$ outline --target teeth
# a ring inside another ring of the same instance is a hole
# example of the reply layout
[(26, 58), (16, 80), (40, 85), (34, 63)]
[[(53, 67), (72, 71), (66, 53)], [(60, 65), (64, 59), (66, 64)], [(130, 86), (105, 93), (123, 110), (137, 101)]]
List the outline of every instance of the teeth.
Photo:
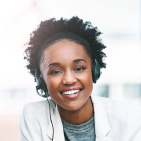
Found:
[(62, 93), (65, 95), (72, 95), (79, 92), (81, 90), (71, 90), (73, 91), (68, 91)]

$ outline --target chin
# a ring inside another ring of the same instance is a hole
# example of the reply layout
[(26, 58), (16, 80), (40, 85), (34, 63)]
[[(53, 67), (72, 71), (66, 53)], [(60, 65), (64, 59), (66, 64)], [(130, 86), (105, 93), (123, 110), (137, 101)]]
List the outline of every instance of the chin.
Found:
[(80, 110), (83, 106), (84, 105), (77, 102), (77, 104), (73, 103), (70, 104), (72, 105), (68, 105), (60, 107), (62, 109), (64, 109), (64, 111), (72, 112), (76, 112)]

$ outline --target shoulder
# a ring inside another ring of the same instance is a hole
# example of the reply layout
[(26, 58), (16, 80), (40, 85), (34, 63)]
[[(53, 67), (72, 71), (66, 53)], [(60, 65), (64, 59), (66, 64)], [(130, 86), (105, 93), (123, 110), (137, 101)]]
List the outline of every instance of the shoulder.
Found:
[(36, 113), (41, 113), (46, 110), (49, 109), (49, 104), (50, 102), (50, 105), (51, 109), (55, 107), (55, 104), (50, 98), (49, 103), (48, 102), (47, 100), (33, 102), (25, 104), (24, 109), (23, 107), (23, 111), (33, 113), (33, 114)]
[(49, 104), (50, 102), (50, 109), (51, 111), (55, 109), (55, 104), (50, 98), (49, 103), (48, 102), (47, 100), (40, 101), (28, 103), (26, 104), (25, 105), (22, 112), (21, 116), (24, 120), (29, 122), (32, 121), (32, 122), (43, 119), (48, 118), (47, 115), (49, 115)]
[(129, 103), (123, 102), (116, 100), (115, 100), (108, 98), (102, 97), (92, 96), (93, 102), (96, 103), (100, 103), (102, 105), (106, 112), (112, 115), (113, 113), (113, 115), (125, 118), (126, 117), (127, 119), (127, 115), (130, 117), (134, 117), (136, 115), (141, 116), (141, 108), (139, 106)]
[[(119, 101), (118, 100), (114, 100), (109, 98), (99, 97), (92, 96), (92, 99), (94, 103), (94, 105), (98, 107), (97, 110), (101, 107), (96, 105), (101, 105), (104, 110), (103, 110), (105, 113), (107, 117), (108, 122), (112, 130), (118, 131), (117, 130), (119, 129), (120, 131), (128, 133), (129, 135), (133, 137), (135, 134), (139, 134), (140, 131), (141, 133), (141, 109), (140, 107), (133, 104), (128, 103)], [(140, 136), (141, 138), (141, 135)]]
[(47, 106), (48, 106), (47, 101), (45, 100), (43, 101), (39, 101), (28, 103), (25, 104), (23, 109), (26, 110), (31, 110), (29, 111), (33, 110), (38, 111), (39, 107), (40, 109), (44, 108), (43, 109)]
[[(40, 134), (38, 133), (46, 135), (47, 128), (50, 122), (49, 112), (55, 109), (55, 104), (50, 98), (49, 102), (45, 100), (44, 101), (40, 101), (36, 102), (28, 103), (24, 106), (22, 113), (19, 120), (19, 125), (21, 132), (21, 138), (24, 139), (26, 138), (26, 140), (43, 140), (41, 139), (42, 137), (37, 135)], [(49, 108), (49, 104), (50, 102), (50, 111)]]

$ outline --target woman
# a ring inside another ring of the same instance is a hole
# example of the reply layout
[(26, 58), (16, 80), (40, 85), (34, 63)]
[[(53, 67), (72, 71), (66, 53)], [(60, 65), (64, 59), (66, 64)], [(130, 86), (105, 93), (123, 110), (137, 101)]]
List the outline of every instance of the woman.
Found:
[(41, 22), (40, 26), (31, 34), (29, 45), (25, 52), (26, 52), (26, 58), (29, 63), (27, 66), (37, 83), (36, 89), (38, 94), (47, 98), (47, 101), (36, 102), (27, 104), (24, 109), (20, 119), (21, 141), (46, 141), (50, 140), (59, 141), (87, 141), (128, 141), (130, 140), (137, 141), (141, 140), (141, 115), (138, 108), (122, 103), (103, 98), (94, 97), (92, 93), (93, 85), (97, 81), (100, 76), (100, 69), (106, 67), (106, 66), (102, 58), (106, 56), (102, 51), (105, 47), (99, 38), (100, 33), (97, 28), (92, 26), (90, 22), (85, 22), (77, 17), (73, 17), (68, 20), (62, 18), (59, 20), (52, 19)]

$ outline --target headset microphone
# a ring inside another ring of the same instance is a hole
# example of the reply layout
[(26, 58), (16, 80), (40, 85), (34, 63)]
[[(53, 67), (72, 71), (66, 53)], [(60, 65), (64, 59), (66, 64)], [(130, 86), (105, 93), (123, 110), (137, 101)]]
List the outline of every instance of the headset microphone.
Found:
[[(53, 132), (52, 137), (52, 141), (53, 141), (54, 137), (54, 128), (51, 116), (51, 112), (50, 103), (48, 98), (49, 96), (46, 85), (44, 81), (40, 76), (40, 72), (36, 67), (35, 69), (35, 82), (37, 82), (36, 91), (39, 96), (46, 97), (49, 105), (49, 110), (50, 120), (52, 127)], [(41, 93), (38, 91), (41, 90)]]
[[(52, 128), (53, 130), (52, 141), (54, 137), (54, 128), (51, 116), (51, 112), (50, 103), (48, 99), (49, 95), (47, 89), (47, 87), (44, 81), (40, 76), (40, 72), (38, 68), (36, 66), (35, 71), (35, 82), (37, 82), (36, 91), (39, 96), (46, 97), (49, 105), (50, 123), (51, 121)], [(92, 72), (92, 78), (94, 83), (97, 83), (95, 82), (99, 79), (100, 75), (100, 68), (99, 64), (95, 58), (93, 65)], [(41, 93), (38, 91), (41, 90)]]

